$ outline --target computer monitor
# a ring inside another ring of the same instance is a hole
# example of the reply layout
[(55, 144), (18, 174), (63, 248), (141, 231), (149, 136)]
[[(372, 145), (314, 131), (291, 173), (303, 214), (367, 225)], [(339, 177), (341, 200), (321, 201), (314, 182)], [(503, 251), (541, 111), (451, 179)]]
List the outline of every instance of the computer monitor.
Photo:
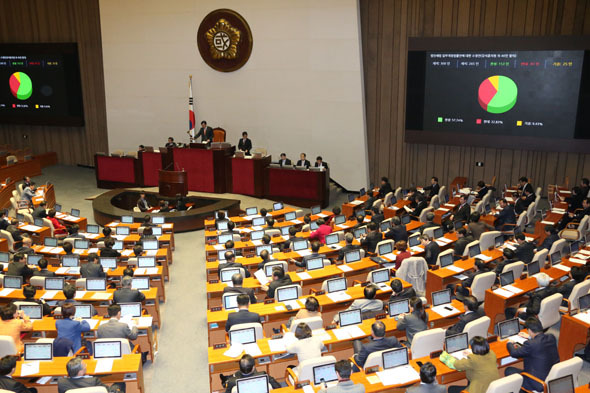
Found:
[(307, 240), (299, 240), (295, 241), (292, 241), (291, 243), (291, 247), (292, 251), (298, 251), (305, 250), (308, 248), (308, 244)]
[(150, 280), (149, 276), (141, 276), (139, 277), (133, 277), (132, 280), (132, 288), (138, 290), (149, 290), (150, 288)]
[(267, 375), (259, 375), (254, 377), (238, 379), (236, 382), (236, 393), (269, 393), (269, 381)]
[(121, 235), (128, 236), (130, 233), (130, 228), (126, 226), (117, 226), (116, 229), (116, 235)]
[(141, 302), (131, 302), (129, 303), (118, 303), (121, 307), (121, 316), (124, 317), (141, 317), (142, 313), (142, 306)]
[(218, 253), (218, 260), (220, 261), (224, 261), (225, 259), (225, 253), (229, 251), (235, 254), (235, 249), (225, 249), (223, 250), (219, 250)]
[(24, 361), (52, 361), (53, 355), (53, 343), (24, 343)]
[(285, 213), (284, 218), (285, 221), (291, 221), (297, 219), (296, 212), (287, 212), (289, 213)]
[(571, 248), (569, 244), (565, 244), (561, 250), (560, 256), (564, 258), (572, 254), (571, 249)]
[(394, 317), (397, 315), (404, 313), (408, 313), (409, 311), (409, 299), (401, 299), (403, 300), (390, 301), (388, 304), (388, 309), (389, 315), (390, 317)]
[(310, 224), (310, 230), (313, 231), (317, 230), (319, 227), (318, 223), (316, 222), (318, 221), (312, 221)]
[(348, 194), (348, 201), (349, 203), (355, 200), (356, 198), (355, 194)]
[(506, 320), (498, 323), (498, 330), (500, 337), (502, 340), (512, 336), (517, 335), (520, 331), (520, 327), (519, 323), (518, 318)]
[(70, 215), (76, 217), (80, 217), (80, 210), (78, 209), (72, 208), (70, 212)]
[(570, 374), (565, 376), (552, 380), (548, 382), (548, 393), (574, 393), (575, 391), (573, 375)]
[(346, 221), (346, 216), (342, 215), (338, 215), (334, 217), (333, 221), (334, 225), (340, 225), (345, 223)]
[(3, 287), (6, 288), (10, 288), (19, 289), (22, 287), (22, 283), (23, 279), (21, 276), (11, 276), (5, 275), (3, 278)]
[(311, 213), (312, 215), (316, 215), (320, 213), (321, 213), (322, 209), (321, 210), (321, 206), (315, 206), (311, 207)]
[(532, 262), (527, 265), (527, 270), (529, 278), (530, 277), (540, 272), (540, 265), (538, 260), (533, 262)]
[(349, 263), (356, 262), (361, 260), (361, 255), (360, 250), (354, 250), (352, 251), (346, 252), (344, 256), (345, 263)]
[(451, 291), (450, 289), (447, 289), (443, 290), (432, 292), (431, 296), (432, 300), (432, 305), (435, 306), (451, 303)]
[(280, 228), (281, 232), (281, 235), (285, 236), (289, 236), (290, 235), (289, 231), (291, 227), (292, 226), (285, 226)]
[(257, 240), (261, 240), (264, 235), (264, 231), (262, 230), (258, 230), (260, 231), (253, 231), (250, 233), (250, 237), (252, 241)]
[(468, 339), (468, 333), (460, 333), (455, 335), (449, 336), (445, 338), (445, 348), (447, 353), (453, 353), (458, 351), (462, 351), (469, 348)]
[(589, 309), (590, 309), (590, 294), (587, 294), (582, 296), (578, 298), (579, 306), (580, 311), (585, 311)]
[(157, 227), (152, 227), (152, 232), (153, 236), (161, 236), (163, 232), (162, 227), (161, 227), (155, 226)]
[(367, 228), (365, 227), (361, 227), (353, 230), (354, 237), (357, 239), (361, 237), (361, 235), (363, 235), (367, 234)]
[(282, 263), (278, 262), (272, 263), (270, 262), (264, 265), (266, 278), (267, 277), (271, 277), (273, 272), (273, 269), (277, 267), (280, 267), (284, 269)]
[(411, 216), (406, 214), (401, 216), (401, 223), (405, 225), (409, 224), (411, 220)]
[(151, 256), (141, 256), (137, 257), (137, 267), (143, 268), (147, 268), (156, 267), (156, 258)]
[(273, 252), (273, 250), (272, 245), (268, 244), (264, 244), (256, 247), (256, 255), (259, 256), (260, 256), (261, 252), (265, 250), (270, 254), (274, 253)]
[(121, 217), (121, 223), (130, 224), (134, 223), (133, 222), (133, 216), (126, 215)]
[(409, 363), (408, 351), (407, 347), (400, 347), (402, 348), (397, 348), (389, 350), (382, 352), (383, 368), (386, 369), (390, 369), (401, 366), (406, 365)]
[(165, 223), (165, 217), (163, 216), (152, 216), (151, 219), (152, 224), (156, 225), (160, 225)]
[(34, 218), (34, 225), (41, 227), (45, 226), (44, 225), (44, 222), (42, 218)]
[(306, 260), (306, 268), (309, 272), (309, 270), (315, 270), (324, 268), (323, 257), (313, 257), (315, 258), (310, 258)]
[(89, 242), (88, 240), (80, 239), (75, 239), (74, 242), (74, 248), (77, 249), (88, 249), (89, 247)]
[(251, 327), (249, 328), (230, 330), (229, 332), (230, 346), (237, 343), (242, 344), (248, 344), (257, 342), (256, 341), (255, 327)]
[(75, 318), (80, 318), (87, 319), (92, 318), (92, 307), (93, 306), (89, 305), (76, 304), (75, 309)]
[(383, 255), (388, 254), (393, 252), (393, 243), (391, 242), (387, 242), (378, 246), (378, 253), (379, 255)]
[(25, 262), (29, 265), (38, 265), (39, 261), (43, 258), (43, 255), (32, 254), (28, 254), (26, 260), (27, 258), (27, 262)]
[(53, 209), (57, 212), (61, 212), (62, 210), (62, 205), (60, 204), (55, 203)]
[(391, 227), (391, 221), (382, 221), (380, 224), (380, 230), (381, 232), (385, 232), (389, 230)]
[(119, 251), (123, 250), (123, 245), (124, 245), (123, 241), (115, 240), (115, 242), (112, 248), (114, 250)]
[(500, 278), (500, 285), (503, 286), (512, 285), (514, 282), (514, 275), (513, 271), (507, 271), (507, 272), (500, 274), (499, 280)]
[(252, 224), (254, 226), (262, 226), (266, 224), (266, 222), (265, 217), (255, 217), (254, 219), (253, 217)]
[(258, 214), (258, 208), (256, 207), (250, 207), (246, 208), (245, 212), (247, 216), (250, 216)]
[(479, 244), (472, 245), (474, 246), (469, 247), (468, 252), (470, 258), (472, 258), (476, 256), (477, 255), (481, 254), (481, 250)]
[(560, 263), (561, 261), (561, 253), (559, 252), (554, 252), (554, 253), (550, 255), (550, 259), (551, 263), (552, 266)]
[(10, 253), (8, 252), (0, 252), (0, 263), (8, 263), (10, 259)]
[(278, 302), (282, 302), (292, 300), (294, 300), (298, 298), (298, 288), (295, 286), (287, 286), (285, 287), (280, 287), (276, 289), (276, 297)]
[(366, 194), (366, 190), (365, 188), (361, 188), (359, 191), (359, 197), (361, 197), (365, 195)]
[(412, 247), (417, 246), (420, 244), (420, 240), (419, 235), (413, 235), (415, 236), (410, 236), (408, 239), (408, 243), (409, 247)]
[(578, 252), (580, 247), (580, 243), (579, 241), (575, 241), (570, 244), (570, 255), (574, 254)]
[(489, 214), (491, 212), (491, 208), (490, 204), (486, 204), (484, 208), (485, 210), (485, 214)]
[(104, 268), (110, 269), (114, 269), (117, 268), (117, 258), (115, 257), (100, 257), (99, 259), (100, 265)]
[(158, 245), (158, 240), (143, 240), (142, 242), (142, 246), (144, 250), (158, 250), (159, 246)]
[(370, 281), (375, 284), (383, 283), (385, 282), (389, 282), (390, 276), (390, 270), (386, 268), (384, 269), (378, 269), (371, 272), (371, 279)]
[(448, 253), (450, 254), (447, 254), (440, 256), (440, 267), (443, 268), (452, 265), (454, 261), (453, 262), (453, 257), (452, 253)]
[(46, 237), (44, 240), (44, 246), (49, 247), (57, 247), (58, 243), (58, 239), (56, 238), (50, 237)]
[(17, 221), (19, 221), (21, 223), (25, 222), (25, 218), (23, 214), (19, 213), (16, 214)]
[(330, 279), (326, 280), (326, 288), (328, 293), (338, 292), (341, 291), (345, 291), (347, 288), (347, 281), (345, 277), (340, 277), (342, 278), (338, 278)]
[[(78, 267), (79, 265), (79, 256), (77, 255), (65, 255), (61, 257), (61, 266), (66, 267)], [(115, 259), (115, 268), (116, 266), (116, 258), (112, 258)]]
[(65, 279), (62, 277), (45, 277), (45, 290), (63, 290)]
[(321, 385), (322, 383), (326, 383), (335, 381), (338, 379), (335, 368), (335, 363), (331, 363), (313, 367), (314, 385)]
[(106, 279), (104, 278), (86, 278), (86, 290), (91, 291), (105, 291), (106, 289)]
[(325, 241), (326, 245), (331, 245), (339, 243), (339, 236), (337, 233), (333, 233), (325, 236)]
[(436, 239), (440, 238), (444, 236), (444, 232), (442, 228), (440, 227), (436, 228), (435, 228), (433, 232), (433, 237)]
[(503, 235), (499, 235), (495, 237), (494, 242), (495, 247), (497, 248), (501, 247), (504, 243), (504, 237)]
[(43, 318), (43, 314), (42, 305), (32, 305), (20, 304), (19, 309), (23, 311), (30, 319), (41, 319)]
[(217, 221), (216, 224), (217, 229), (221, 231), (224, 231), (228, 229), (228, 220), (220, 220), (222, 221)]
[(240, 268), (226, 268), (221, 270), (220, 274), (220, 278), (221, 282), (229, 282), (233, 281), (231, 279), (234, 274), (241, 274)]
[(95, 341), (93, 344), (93, 355), (94, 359), (109, 358), (118, 358), (122, 357), (121, 341)]
[(98, 234), (99, 232), (99, 225), (92, 224), (88, 224), (86, 229), (86, 233), (94, 234)]
[(276, 211), (281, 210), (285, 207), (284, 206), (282, 202), (275, 202), (277, 203), (273, 203), (273, 211)]
[(233, 234), (229, 233), (231, 234), (222, 234), (217, 236), (217, 243), (221, 245), (225, 244), (228, 240), (229, 241), (233, 240)]
[(224, 305), (224, 309), (229, 310), (238, 308), (237, 299), (238, 295), (237, 294), (235, 295), (227, 295), (223, 296)]
[(343, 311), (339, 312), (339, 321), (340, 327), (343, 327), (352, 325), (356, 325), (362, 322), (362, 317), (360, 308), (351, 310)]

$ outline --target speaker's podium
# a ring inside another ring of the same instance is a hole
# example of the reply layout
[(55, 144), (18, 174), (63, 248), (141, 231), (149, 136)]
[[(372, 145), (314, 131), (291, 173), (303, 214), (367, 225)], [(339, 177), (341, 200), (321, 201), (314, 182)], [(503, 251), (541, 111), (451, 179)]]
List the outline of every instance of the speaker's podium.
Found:
[(159, 194), (163, 196), (173, 197), (179, 194), (185, 197), (188, 193), (188, 177), (186, 171), (177, 171), (159, 170)]

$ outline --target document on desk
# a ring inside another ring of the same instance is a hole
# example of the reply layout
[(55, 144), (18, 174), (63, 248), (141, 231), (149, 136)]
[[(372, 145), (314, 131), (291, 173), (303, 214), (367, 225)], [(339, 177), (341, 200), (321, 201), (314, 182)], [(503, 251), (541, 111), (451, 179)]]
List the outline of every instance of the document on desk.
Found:
[(146, 270), (146, 268), (136, 268), (134, 272), (134, 275), (144, 275)]
[(159, 250), (146, 250), (144, 251), (146, 256), (156, 256), (158, 251)]
[(154, 275), (158, 274), (158, 268), (156, 267), (152, 267), (150, 268), (145, 268), (145, 275)]
[(492, 260), (492, 257), (486, 256), (488, 255), (481, 254), (477, 254), (474, 258), (480, 259), (486, 262)]
[(4, 297), (10, 295), (14, 290), (14, 288), (2, 288), (4, 289), (0, 290), (0, 296)]
[(327, 215), (323, 213), (318, 213), (317, 216), (323, 218), (327, 217), (329, 215)]
[(447, 208), (439, 208), (438, 210), (445, 212), (447, 212), (451, 209)]
[(219, 251), (225, 249), (225, 245), (223, 244), (215, 244), (217, 245), (213, 245), (214, 249), (217, 251)]
[(413, 381), (417, 381), (421, 378), (418, 373), (414, 368), (409, 365), (405, 365), (378, 372), (377, 371), (377, 375), (384, 386), (397, 385), (405, 384)]
[(543, 220), (542, 222), (541, 220), (541, 224), (546, 225), (554, 225), (555, 223), (551, 221), (547, 221)]
[(380, 257), (390, 260), (391, 261), (392, 261), (396, 259), (396, 255), (393, 253), (386, 253), (388, 254), (380, 255)]
[(379, 376), (375, 374), (376, 375), (370, 375), (366, 376), (366, 379), (369, 384), (374, 384), (379, 383), (381, 382)]
[(501, 288), (508, 291), (509, 291), (515, 294), (519, 294), (519, 293), (523, 292), (523, 290), (519, 288), (512, 285), (506, 285)]
[(61, 267), (57, 269), (55, 273), (58, 274), (66, 274), (68, 272), (69, 268), (67, 267)]
[(224, 352), (224, 356), (230, 357), (232, 358), (236, 358), (241, 355), (244, 350), (243, 345), (240, 343), (235, 343), (231, 345), (229, 349)]
[(579, 253), (590, 256), (590, 250), (580, 250)]
[(348, 300), (352, 298), (351, 295), (347, 294), (346, 291), (339, 291), (335, 292), (329, 293), (326, 296), (334, 302), (336, 303)]
[(83, 298), (87, 292), (88, 291), (82, 290), (77, 290), (75, 293), (75, 298)]
[(455, 204), (446, 203), (443, 205), (450, 208), (454, 208), (455, 206)]
[(553, 267), (564, 271), (567, 272), (568, 272), (572, 269), (571, 268), (562, 264), (556, 264), (558, 265), (554, 265)]
[(438, 314), (442, 317), (446, 317), (460, 312), (460, 311), (449, 304), (445, 304), (443, 305), (436, 306), (431, 308), (432, 311), (437, 313)]
[(21, 371), (20, 376), (24, 377), (27, 376), (37, 374), (39, 373), (40, 362), (38, 361), (26, 361), (28, 362), (23, 362), (21, 365)]
[(440, 241), (446, 244), (451, 243), (453, 240), (450, 239), (445, 237), (441, 237), (435, 240)]
[(357, 325), (353, 325), (355, 326), (349, 326), (345, 328), (348, 332), (350, 336), (350, 337), (354, 338), (366, 336), (366, 333)]
[(354, 270), (349, 266), (345, 264), (341, 265), (336, 266), (342, 271), (345, 272), (347, 272)]
[(458, 274), (460, 275), (454, 275), (453, 277), (457, 279), (462, 281), (467, 279), (468, 277), (469, 276), (462, 274)]
[(50, 247), (44, 246), (46, 247), (42, 247), (41, 250), (38, 251), (41, 253), (51, 253), (51, 252), (53, 248), (54, 247)]
[(351, 338), (349, 331), (345, 328), (342, 328), (338, 329), (333, 329), (332, 331), (338, 340), (347, 340)]
[(499, 288), (492, 291), (493, 293), (505, 298), (511, 297), (513, 294), (513, 293), (502, 288)]
[(262, 245), (262, 241), (260, 240), (252, 240), (253, 245), (256, 246), (260, 246)]
[(269, 281), (268, 277), (266, 277), (264, 270), (260, 269), (254, 273), (254, 275), (258, 280), (261, 285), (266, 285)]
[(509, 356), (505, 358), (500, 359), (502, 360), (501, 361), (500, 365), (503, 366), (507, 364), (512, 363), (520, 360)]
[(95, 367), (94, 374), (105, 373), (110, 373), (112, 370), (114, 359), (112, 358), (103, 358), (105, 359), (100, 359), (96, 361), (96, 365)]
[(140, 327), (144, 328), (145, 327), (151, 327), (153, 323), (153, 317), (149, 316), (145, 317), (141, 317), (137, 318), (137, 326)]
[(323, 341), (327, 341), (332, 340), (332, 337), (325, 329), (321, 328), (320, 329), (316, 329), (312, 331), (312, 336), (314, 336), (318, 337)]
[(440, 239), (435, 239), (435, 241), (438, 245), (442, 247), (447, 245), (447, 242), (445, 242)]
[(306, 250), (297, 251), (297, 254), (302, 257), (308, 256), (311, 255), (312, 251), (308, 249)]
[(354, 201), (348, 202), (352, 205), (356, 206), (364, 203), (364, 201), (360, 200), (352, 200)]
[(128, 250), (123, 250), (121, 253), (121, 255), (125, 257), (129, 257), (133, 252), (133, 250), (126, 249)]
[(88, 253), (98, 253), (99, 251), (100, 250), (96, 247), (88, 249)]
[(97, 292), (93, 294), (91, 298), (93, 299), (104, 300), (110, 299), (111, 295), (110, 293), (106, 292)]
[(40, 229), (41, 229), (41, 227), (34, 225), (33, 225), (27, 224), (29, 225), (25, 225), (20, 228), (21, 229), (26, 231), (30, 231), (34, 232)]
[(285, 352), (286, 350), (286, 346), (283, 340), (284, 339), (272, 339), (267, 341), (271, 352)]
[(312, 277), (309, 273), (305, 272), (299, 272), (295, 274), (297, 274), (301, 280), (308, 280), (312, 278)]
[(85, 319), (85, 320), (89, 325), (91, 330), (96, 328), (96, 327), (100, 320), (96, 319)]
[(54, 377), (51, 376), (45, 376), (40, 378), (35, 382), (40, 385), (44, 385), (48, 382)]
[(293, 310), (297, 310), (301, 308), (301, 306), (297, 300), (289, 300), (282, 303), (286, 306), (292, 307), (290, 308)]
[(460, 273), (464, 272), (465, 269), (463, 269), (457, 266), (453, 265), (450, 265), (446, 267), (446, 268), (454, 272)]
[(248, 344), (244, 344), (243, 347), (243, 348), (245, 352), (246, 353), (252, 356), (258, 356), (262, 354), (262, 352), (260, 348), (257, 343), (252, 343)]
[(258, 231), (263, 229), (263, 227), (261, 226), (252, 226), (251, 229), (253, 231)]
[(505, 197), (505, 199), (509, 202), (514, 202), (514, 198), (510, 197)]
[(578, 319), (579, 320), (588, 324), (590, 324), (590, 313), (586, 312), (582, 312), (575, 315), (574, 318)]
[(568, 259), (570, 260), (569, 261), (573, 263), (580, 264), (585, 264), (586, 262), (585, 260), (577, 258), (572, 257)]
[(44, 294), (40, 297), (43, 299), (52, 299), (56, 296), (59, 291), (55, 290), (46, 290)]
[(311, 386), (313, 385), (308, 385), (304, 386), (302, 390), (303, 392), (304, 393), (315, 393), (315, 391), (313, 387)]
[(419, 253), (424, 251), (424, 249), (418, 246), (414, 246), (410, 247), (410, 249), (412, 252)]

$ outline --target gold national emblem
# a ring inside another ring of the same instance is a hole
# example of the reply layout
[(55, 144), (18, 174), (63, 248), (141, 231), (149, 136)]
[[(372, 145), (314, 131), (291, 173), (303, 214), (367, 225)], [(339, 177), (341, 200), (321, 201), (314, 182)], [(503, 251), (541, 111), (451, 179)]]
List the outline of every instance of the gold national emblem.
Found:
[(235, 59), (237, 55), (237, 50), (241, 35), (240, 31), (234, 27), (225, 19), (219, 19), (215, 25), (206, 32), (206, 38), (209, 45), (211, 56), (215, 59)]

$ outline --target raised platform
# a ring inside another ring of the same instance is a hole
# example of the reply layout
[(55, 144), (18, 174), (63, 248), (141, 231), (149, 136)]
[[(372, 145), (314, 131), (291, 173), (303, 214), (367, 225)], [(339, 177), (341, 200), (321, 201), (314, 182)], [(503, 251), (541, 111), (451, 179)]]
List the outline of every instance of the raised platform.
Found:
[[(186, 211), (159, 213), (133, 212), (133, 208), (139, 198), (139, 191), (124, 189), (115, 189), (102, 194), (93, 200), (93, 209), (95, 222), (103, 226), (115, 220), (120, 220), (122, 216), (132, 215), (135, 222), (141, 222), (146, 215), (156, 215), (165, 217), (166, 223), (174, 223), (174, 232), (183, 232), (204, 229), (204, 219), (214, 216), (214, 212), (218, 210), (226, 210), (232, 215), (238, 215), (240, 211), (240, 200), (230, 199), (188, 196), (184, 198), (185, 202), (194, 205), (191, 209)], [(146, 192), (146, 198), (151, 206), (157, 206), (160, 200), (166, 200), (173, 204), (176, 200), (173, 198), (165, 197), (153, 192)]]

